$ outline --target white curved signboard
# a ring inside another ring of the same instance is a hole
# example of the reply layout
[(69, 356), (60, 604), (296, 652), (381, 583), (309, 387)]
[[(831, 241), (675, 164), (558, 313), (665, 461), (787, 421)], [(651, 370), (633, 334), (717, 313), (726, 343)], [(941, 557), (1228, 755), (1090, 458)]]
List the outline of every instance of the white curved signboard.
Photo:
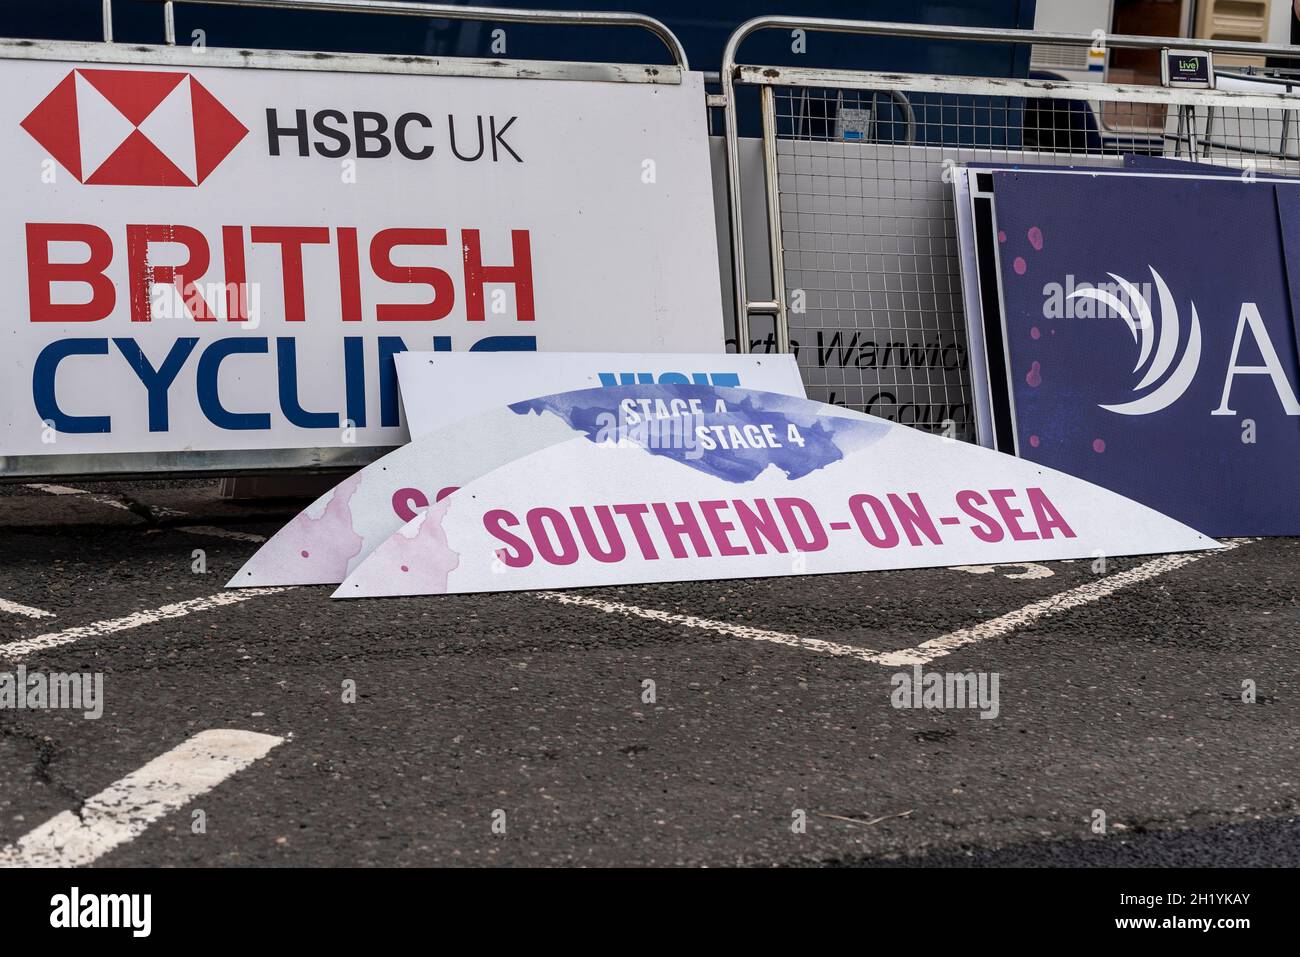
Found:
[[(692, 386), (657, 386), (661, 392), (695, 404), (681, 443), (629, 441), (607, 431), (607, 400), (593, 403), (581, 392), (516, 403), (513, 409), (552, 414), (581, 435), (520, 456), (433, 504), (383, 542), (349, 575), (334, 597), (458, 593), (1014, 562), (1198, 550), (1216, 547), (1214, 540), (1145, 506), (1075, 478), (1005, 455), (805, 400), (759, 392)], [(642, 415), (657, 412), (653, 397), (624, 397), (619, 426), (638, 427)]]
[[(584, 434), (566, 419), (554, 414), (533, 414), (528, 404), (499, 407), (443, 428), (419, 440), (400, 447), (347, 478), (313, 502), (266, 542), (228, 582), (228, 588), (339, 583), (376, 547), (411, 518), (458, 487), (518, 457)], [(623, 398), (664, 400), (668, 410), (687, 408), (683, 400), (653, 385), (583, 390), (565, 395), (612, 422)]]

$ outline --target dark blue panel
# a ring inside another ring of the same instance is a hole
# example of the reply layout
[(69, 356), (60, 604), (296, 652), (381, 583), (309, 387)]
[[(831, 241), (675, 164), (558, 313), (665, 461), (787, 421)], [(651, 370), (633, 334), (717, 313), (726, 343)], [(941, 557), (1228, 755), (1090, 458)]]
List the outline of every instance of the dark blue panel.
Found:
[(1275, 186), (1275, 194), (1287, 271), (1288, 292), (1291, 304), (1293, 325), (1297, 346), (1296, 362), (1300, 362), (1300, 186)]
[[(239, 9), (180, 5), (176, 15), (178, 43), (192, 43), (197, 36), (213, 46), (451, 56), (664, 63), (669, 55), (659, 40), (638, 29), (541, 26), (334, 13)], [(807, 35), (807, 53), (794, 54), (790, 33), (769, 30), (752, 36), (741, 48), (744, 62), (778, 65), (814, 64), (821, 67), (1009, 77), (1027, 75), (1030, 49), (1022, 45), (877, 38), (824, 33)], [(664, 21), (683, 42), (694, 70), (718, 71), (727, 38), (742, 23), (761, 11), (745, 0), (582, 0), (551, 4), (531, 0), (475, 4), (514, 9), (534, 7), (642, 12)], [(900, 4), (895, 0), (808, 0), (772, 10), (805, 16), (1032, 29), (1036, 0), (954, 0)], [(931, 96), (912, 98), (925, 122), (917, 139), (929, 143), (1019, 146), (1023, 107), (1021, 100)], [(93, 40), (101, 37), (100, 0), (44, 0), (39, 5), (0, 2), (0, 36)], [(114, 35), (118, 41), (162, 43), (162, 4), (137, 0), (115, 0)], [(741, 90), (742, 135), (759, 135), (757, 98), (752, 89)], [(493, 30), (504, 28), (505, 50), (493, 49)]]
[[(193, 30), (202, 29), (211, 45), (364, 52), (494, 57), (491, 33), (495, 24), (351, 14), (236, 9), (182, 5), (177, 8), (177, 40), (189, 43)], [(1029, 50), (1023, 46), (875, 39), (825, 34), (810, 35), (807, 56), (793, 54), (789, 35), (772, 31), (755, 37), (743, 47), (746, 60), (781, 65), (814, 62), (820, 66), (999, 76), (1026, 75)], [(718, 71), (726, 38), (739, 24), (770, 8), (759, 9), (747, 0), (715, 0), (704, 5), (696, 0), (570, 0), (556, 4), (512, 0), (477, 5), (510, 8), (539, 7), (643, 12), (663, 20), (682, 39), (695, 69)], [(948, 0), (944, 2), (899, 3), (895, 0), (804, 0), (798, 3), (771, 5), (770, 10), (800, 15), (980, 26), (1032, 28), (1036, 0)], [(659, 41), (638, 30), (527, 26), (506, 24), (506, 57), (531, 59), (665, 62), (666, 54)], [(0, 2), (0, 36), (93, 40), (101, 38), (100, 0), (43, 0), (37, 3)], [(162, 41), (162, 4), (137, 0), (116, 0), (113, 16), (117, 40), (157, 43)]]
[[(993, 173), (999, 229), (1006, 235), (1000, 251), (1005, 319), (1019, 454), (1127, 495), (1211, 535), (1300, 534), (1300, 497), (1294, 493), (1300, 459), (1300, 369), (1274, 185), (1237, 180), (1011, 173)], [(1131, 329), (1118, 313), (1087, 298), (1065, 298), (1084, 284), (1110, 284), (1139, 327)], [(1237, 367), (1261, 367), (1269, 349), (1279, 358), (1280, 380), (1255, 372), (1235, 374), (1226, 403), (1223, 394), (1240, 328)], [(1111, 274), (1136, 284), (1150, 305), (1149, 333), (1143, 330), (1137, 303)], [(1199, 357), (1189, 347), (1194, 325), (1202, 338)], [(1141, 340), (1151, 337), (1150, 355), (1139, 364)], [(1168, 365), (1161, 364), (1162, 346), (1171, 347)], [(1164, 369), (1139, 388), (1153, 366)], [(1258, 309), (1258, 328), (1244, 319)], [(1160, 280), (1169, 292), (1162, 302)]]

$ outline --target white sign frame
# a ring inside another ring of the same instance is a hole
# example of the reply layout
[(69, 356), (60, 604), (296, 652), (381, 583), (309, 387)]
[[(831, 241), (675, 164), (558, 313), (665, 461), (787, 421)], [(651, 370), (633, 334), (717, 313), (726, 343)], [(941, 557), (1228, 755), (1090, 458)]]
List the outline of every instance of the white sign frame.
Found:
[(622, 385), (685, 383), (752, 389), (803, 398), (807, 397), (796, 359), (792, 354), (586, 353), (435, 353), (407, 352), (395, 357), (406, 419), (413, 442), (455, 423), (501, 405), (561, 392)]

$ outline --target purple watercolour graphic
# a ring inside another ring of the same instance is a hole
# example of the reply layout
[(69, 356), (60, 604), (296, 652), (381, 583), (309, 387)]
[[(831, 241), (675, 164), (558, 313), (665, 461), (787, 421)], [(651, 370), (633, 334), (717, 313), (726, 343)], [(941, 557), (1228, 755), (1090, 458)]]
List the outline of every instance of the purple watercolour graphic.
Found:
[(1035, 226), (1029, 229), (1027, 233), (1027, 238), (1031, 246), (1036, 252), (1040, 252), (1043, 247), (1043, 233), (1039, 227)]
[(1105, 452), (1106, 444), (1103, 439), (1098, 438), (1093, 440), (1092, 445), (1093, 451), (1099, 454)]
[(1032, 339), (1037, 340), (1041, 337), (1041, 332), (1037, 326), (1035, 326), (1030, 328), (1030, 335)]
[(1022, 276), (1026, 274), (1027, 270), (1027, 265), (1026, 261), (1023, 257), (1017, 256), (1013, 262), (1013, 268), (1016, 274)]
[(285, 584), (325, 584), (341, 581), (346, 575), (349, 562), (361, 552), (364, 539), (354, 531), (350, 503), (361, 482), (361, 474), (357, 473), (338, 485), (333, 492), (320, 516), (314, 519), (307, 511), (298, 514), (276, 537), (276, 549), (259, 551), (244, 570), (250, 574), (262, 573), (262, 563), (276, 567)]
[[(890, 428), (881, 423), (822, 414), (824, 408), (808, 400), (766, 393), (737, 391), (685, 384), (662, 384), (646, 388), (648, 398), (703, 399), (709, 408), (719, 398), (729, 399), (728, 412), (704, 415), (700, 422), (687, 420), (688, 427), (744, 428), (750, 426), (770, 426), (781, 444), (771, 448), (719, 447), (712, 450), (672, 443), (660, 448), (648, 442), (642, 446), (647, 454), (668, 459), (727, 482), (740, 483), (752, 481), (768, 467), (773, 465), (794, 480), (844, 459), (848, 453), (882, 438)], [(510, 408), (518, 414), (554, 413), (592, 441), (599, 441), (611, 426), (606, 417), (610, 407), (607, 390), (592, 390), (537, 398), (512, 404)], [(791, 428), (796, 426), (802, 441), (797, 444), (787, 441)]]
[(365, 591), (383, 591), (392, 588), (394, 581), (399, 582), (403, 594), (443, 594), (447, 592), (449, 576), (460, 564), (460, 555), (450, 547), (444, 527), (444, 519), (455, 496), (430, 506), (419, 516), (379, 546), (357, 570), (349, 583), (355, 588)]

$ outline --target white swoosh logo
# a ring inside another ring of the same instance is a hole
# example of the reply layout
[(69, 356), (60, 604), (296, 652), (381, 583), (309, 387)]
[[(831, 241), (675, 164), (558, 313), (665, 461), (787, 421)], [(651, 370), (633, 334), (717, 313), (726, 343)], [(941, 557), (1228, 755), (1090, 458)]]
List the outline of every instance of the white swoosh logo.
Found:
[[(1136, 322), (1127, 305), (1112, 293), (1102, 289), (1085, 289), (1072, 292), (1068, 298), (1089, 298), (1101, 303), (1119, 315), (1127, 325), (1134, 340), (1139, 346), (1139, 355), (1133, 371), (1137, 372), (1152, 354), (1153, 343), (1156, 347), (1151, 363), (1133, 391), (1140, 391), (1159, 381), (1168, 371), (1177, 352), (1181, 334), (1177, 305), (1166, 283), (1156, 270), (1149, 266), (1160, 300), (1160, 321), (1158, 335), (1149, 304), (1138, 288), (1127, 280), (1113, 273), (1107, 274), (1124, 290), (1137, 314)], [(1144, 415), (1159, 411), (1176, 401), (1188, 388), (1197, 371), (1201, 353), (1201, 334), (1199, 316), (1193, 302), (1191, 322), (1185, 351), (1176, 369), (1159, 387), (1145, 396), (1126, 403), (1098, 406), (1108, 411), (1128, 415)]]

